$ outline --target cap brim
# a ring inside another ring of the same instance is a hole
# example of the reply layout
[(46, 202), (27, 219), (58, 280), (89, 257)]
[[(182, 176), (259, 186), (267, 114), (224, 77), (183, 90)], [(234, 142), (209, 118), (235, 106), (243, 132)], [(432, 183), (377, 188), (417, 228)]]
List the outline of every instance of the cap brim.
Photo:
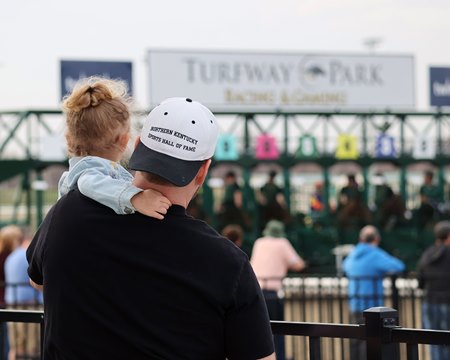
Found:
[(129, 162), (129, 168), (133, 170), (147, 172), (155, 174), (167, 180), (177, 186), (181, 187), (187, 185), (193, 180), (204, 161), (191, 161), (181, 160), (150, 149), (141, 142), (139, 142), (132, 155)]

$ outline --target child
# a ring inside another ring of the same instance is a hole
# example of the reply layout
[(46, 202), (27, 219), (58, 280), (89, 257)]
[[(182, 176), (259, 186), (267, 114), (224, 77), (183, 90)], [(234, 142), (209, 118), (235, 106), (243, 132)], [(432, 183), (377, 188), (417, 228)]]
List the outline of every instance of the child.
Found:
[(129, 99), (126, 94), (126, 85), (119, 81), (92, 77), (77, 84), (72, 93), (63, 101), (63, 110), (66, 115), (66, 122), (67, 126), (66, 139), (69, 153), (72, 157), (69, 161), (69, 170), (62, 175), (58, 186), (60, 198), (70, 190), (78, 187), (81, 193), (109, 207), (119, 214), (131, 214), (137, 211), (148, 216), (159, 219), (163, 219), (171, 203), (166, 197), (154, 190), (142, 190), (132, 185), (133, 177), (119, 162), (125, 151), (129, 140), (130, 126), (130, 120)]

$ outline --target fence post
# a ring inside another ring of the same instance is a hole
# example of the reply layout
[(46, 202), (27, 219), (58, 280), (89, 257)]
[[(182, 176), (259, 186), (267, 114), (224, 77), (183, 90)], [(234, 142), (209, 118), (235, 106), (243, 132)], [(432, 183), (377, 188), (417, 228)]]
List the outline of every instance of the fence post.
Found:
[(364, 311), (363, 314), (365, 319), (366, 335), (366, 342), (367, 360), (400, 360), (399, 348), (399, 344), (390, 342), (390, 328), (398, 326), (398, 313), (395, 309), (383, 307), (374, 307)]
[(398, 275), (397, 274), (393, 274), (390, 276), (391, 284), (391, 289), (392, 303), (392, 307), (398, 311), (400, 310), (399, 305), (399, 292), (397, 287), (396, 286), (396, 281), (398, 277)]

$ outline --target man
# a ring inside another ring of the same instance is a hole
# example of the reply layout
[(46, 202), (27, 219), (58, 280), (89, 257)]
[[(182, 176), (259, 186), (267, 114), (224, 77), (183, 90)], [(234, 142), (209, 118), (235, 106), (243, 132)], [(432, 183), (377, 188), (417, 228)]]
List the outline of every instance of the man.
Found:
[[(434, 232), (436, 240), (435, 244), (428, 248), (421, 257), (418, 264), (419, 278), (419, 285), (425, 289), (425, 296), (422, 305), (422, 311), (423, 327), (436, 330), (450, 330), (450, 290), (448, 285), (450, 278), (450, 221), (441, 221), (436, 224), (434, 228)], [(450, 359), (450, 349), (445, 346), (431, 346), (431, 356), (432, 360), (439, 360)]]
[(240, 248), (243, 246), (244, 234), (242, 227), (236, 224), (229, 224), (222, 230), (221, 234), (226, 238), (233, 242), (234, 244)]
[(356, 176), (353, 174), (349, 174), (347, 177), (348, 184), (343, 187), (339, 193), (338, 204), (338, 210), (341, 208), (346, 206), (350, 201), (354, 200), (361, 201), (362, 199), (362, 192), (360, 189), (359, 185), (356, 180)]
[(420, 188), (419, 194), (420, 198), (420, 203), (419, 207), (417, 211), (418, 222), (418, 226), (420, 229), (427, 228), (431, 228), (435, 223), (435, 219), (439, 216), (438, 208), (439, 210), (438, 204), (443, 201), (443, 197), (439, 190), (438, 186), (434, 184), (433, 177), (434, 179), (434, 172), (429, 170), (424, 172), (424, 182)]
[[(371, 307), (383, 306), (383, 286), (382, 281), (384, 276), (389, 273), (402, 272), (405, 268), (404, 263), (378, 247), (380, 243), (381, 239), (379, 232), (374, 226), (369, 225), (362, 228), (359, 235), (359, 242), (354, 249), (343, 262), (343, 269), (346, 275), (349, 279), (349, 287), (348, 291), (350, 310), (350, 321), (353, 323), (364, 323), (363, 311)], [(351, 340), (350, 345), (350, 358), (353, 360), (362, 360), (366, 359), (365, 341)]]
[(241, 189), (237, 181), (237, 177), (234, 171), (230, 170), (225, 174), (224, 181), (224, 194), (219, 214), (220, 224), (220, 228), (223, 230), (227, 225), (232, 224), (237, 224), (246, 229), (245, 216), (243, 210), (243, 194)]
[(175, 359), (211, 360), (236, 359), (274, 359), (272, 335), (264, 299), (246, 255), (228, 240), (221, 236), (205, 223), (186, 215), (186, 208), (205, 180), (218, 137), (218, 126), (212, 113), (200, 103), (185, 98), (171, 98), (163, 102), (153, 110), (145, 120), (140, 139), (130, 161), (130, 168), (136, 170), (134, 185), (144, 189), (151, 188), (163, 193), (173, 204), (162, 221), (138, 214), (120, 215), (84, 196), (77, 190), (71, 191), (57, 203), (47, 216), (28, 251), (30, 277), (36, 284), (43, 284), (45, 301), (45, 324), (44, 355), (46, 359)]
[(275, 179), (277, 175), (276, 171), (273, 170), (269, 172), (269, 176), (267, 181), (261, 188), (259, 193), (260, 197), (259, 201), (261, 206), (262, 212), (262, 226), (266, 226), (267, 222), (273, 219), (281, 221), (286, 221), (289, 215), (287, 209), (287, 207), (283, 191), (275, 182)]

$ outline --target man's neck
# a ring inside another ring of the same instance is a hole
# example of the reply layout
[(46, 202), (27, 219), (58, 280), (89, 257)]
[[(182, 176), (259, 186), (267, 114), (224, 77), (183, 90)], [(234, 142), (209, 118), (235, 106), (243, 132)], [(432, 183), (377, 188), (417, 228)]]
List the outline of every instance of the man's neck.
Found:
[(187, 208), (191, 200), (195, 194), (198, 189), (195, 185), (191, 183), (184, 187), (168, 186), (150, 183), (143, 178), (139, 172), (136, 172), (135, 177), (133, 184), (139, 188), (144, 189), (150, 189), (158, 191), (169, 199), (173, 205), (178, 205)]

